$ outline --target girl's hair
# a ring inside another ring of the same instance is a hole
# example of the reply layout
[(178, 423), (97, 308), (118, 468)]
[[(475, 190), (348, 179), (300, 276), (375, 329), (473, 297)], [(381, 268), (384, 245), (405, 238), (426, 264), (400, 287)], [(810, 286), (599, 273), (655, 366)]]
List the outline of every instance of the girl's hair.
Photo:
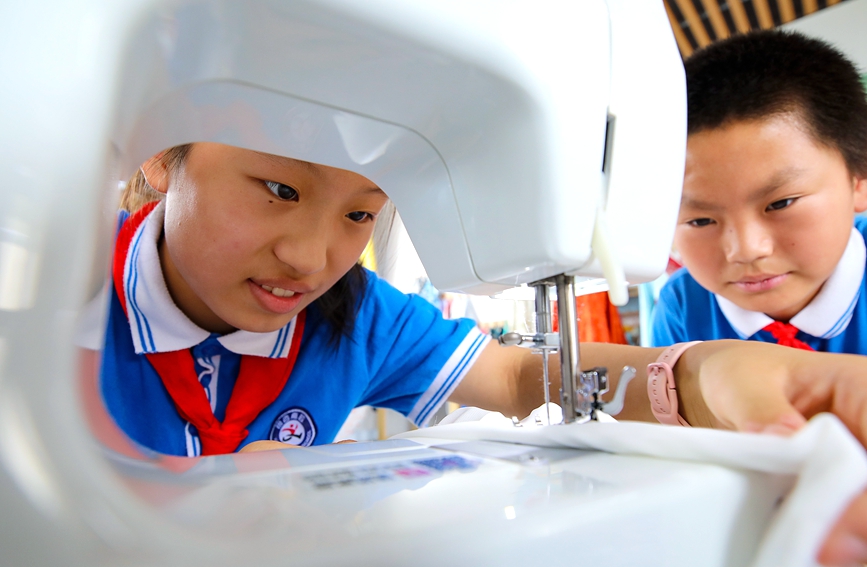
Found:
[[(344, 335), (349, 336), (353, 329), (357, 312), (366, 292), (367, 284), (367, 271), (356, 263), (349, 271), (318, 299), (314, 303), (321, 313), (326, 322), (330, 324), (331, 330), (329, 341), (332, 346), (336, 347)], [(132, 213), (149, 203), (162, 199), (163, 195), (155, 190), (148, 184), (143, 172), (140, 168), (128, 182), (121, 197), (120, 208)], [(161, 158), (166, 166), (171, 172), (181, 166), (192, 148), (192, 144), (185, 144), (170, 148), (164, 152)]]
[[(148, 183), (141, 167), (128, 181), (121, 197), (120, 208), (132, 214), (145, 205), (154, 201), (161, 200), (163, 195), (152, 188)], [(160, 158), (169, 170), (175, 170), (183, 163), (193, 144), (184, 144), (167, 149)]]

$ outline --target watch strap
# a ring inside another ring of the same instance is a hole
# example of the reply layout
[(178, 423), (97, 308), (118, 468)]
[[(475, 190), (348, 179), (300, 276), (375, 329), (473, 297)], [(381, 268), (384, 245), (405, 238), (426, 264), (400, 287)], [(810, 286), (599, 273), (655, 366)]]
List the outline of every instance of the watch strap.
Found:
[(676, 385), (673, 372), (673, 368), (679, 358), (687, 349), (702, 341), (694, 341), (683, 343), (679, 343), (665, 349), (656, 362), (647, 365), (647, 382), (648, 394), (653, 414), (661, 424), (689, 426), (689, 423), (678, 413), (678, 403)]

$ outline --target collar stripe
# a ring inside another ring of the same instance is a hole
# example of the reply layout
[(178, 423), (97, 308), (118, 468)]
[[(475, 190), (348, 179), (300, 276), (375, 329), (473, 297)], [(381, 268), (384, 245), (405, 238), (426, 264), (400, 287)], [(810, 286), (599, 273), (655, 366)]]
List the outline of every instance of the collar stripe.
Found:
[(288, 334), (288, 326), (287, 326), (280, 329), (274, 347), (269, 355), (270, 358), (273, 358), (281, 353), (285, 344), (285, 339)]
[(852, 318), (855, 306), (859, 298), (860, 294), (858, 294), (851, 301), (846, 311), (828, 333), (827, 333), (820, 338), (832, 338), (841, 332), (848, 324)]
[(283, 356), (283, 353), (287, 345), (294, 335), (295, 327), (295, 320), (290, 323), (291, 324), (284, 327), (285, 331), (281, 340), (281, 345), (275, 356)]
[(289, 331), (291, 327), (286, 327), (283, 333), (282, 338), (279, 338), (280, 346), (276, 353), (277, 357), (281, 354), (285, 347), (290, 335)]
[(289, 338), (290, 338), (290, 334), (291, 324), (290, 326), (284, 327), (284, 331), (282, 337), (278, 339), (280, 346), (278, 350), (276, 351), (275, 356), (280, 356), (282, 353)]
[(127, 296), (128, 304), (136, 319), (136, 326), (139, 336), (141, 345), (144, 352), (152, 352), (156, 351), (155, 344), (149, 322), (137, 303), (136, 293), (138, 286), (138, 282), (139, 274), (137, 268), (137, 262), (141, 246), (143, 229), (147, 221), (145, 220), (137, 231), (135, 238), (128, 268), (132, 276), (128, 283)]

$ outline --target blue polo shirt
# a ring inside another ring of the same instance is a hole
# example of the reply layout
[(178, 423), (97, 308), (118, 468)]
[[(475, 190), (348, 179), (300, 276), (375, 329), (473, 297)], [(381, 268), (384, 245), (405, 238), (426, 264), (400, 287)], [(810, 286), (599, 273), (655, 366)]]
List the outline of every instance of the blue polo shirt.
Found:
[[(849, 242), (836, 268), (815, 298), (789, 322), (800, 330), (796, 336), (816, 351), (867, 354), (867, 279), (864, 274), (867, 267), (867, 249), (865, 245), (867, 230), (867, 218), (857, 216)], [(654, 346), (667, 346), (675, 343), (697, 340), (728, 339), (745, 339), (776, 343), (774, 337), (762, 328), (774, 321), (765, 314), (746, 310), (700, 286), (685, 268), (672, 275), (661, 291), (653, 319), (652, 342)]]
[[(242, 444), (268, 439), (306, 446), (331, 442), (353, 408), (364, 405), (391, 408), (407, 416), (418, 425), (424, 425), (454, 390), (481, 352), (489, 338), (478, 331), (472, 319), (446, 320), (435, 307), (417, 296), (403, 294), (368, 271), (366, 292), (358, 310), (353, 331), (336, 344), (330, 340), (331, 327), (314, 303), (308, 308), (297, 360), (283, 391), (248, 427), (249, 435)], [(195, 428), (180, 417), (170, 396), (144, 354), (191, 348), (197, 374), (217, 419), (222, 421), (244, 355), (287, 357), (296, 328), (296, 320), (269, 334), (241, 331), (218, 337), (196, 326), (172, 303), (160, 269), (156, 244), (162, 230), (163, 206), (159, 205), (134, 235), (124, 272), (124, 287), (130, 318), (124, 312), (116, 292), (112, 289), (101, 376), (101, 391), (109, 413), (127, 435), (142, 446), (170, 455), (197, 456), (202, 450)]]

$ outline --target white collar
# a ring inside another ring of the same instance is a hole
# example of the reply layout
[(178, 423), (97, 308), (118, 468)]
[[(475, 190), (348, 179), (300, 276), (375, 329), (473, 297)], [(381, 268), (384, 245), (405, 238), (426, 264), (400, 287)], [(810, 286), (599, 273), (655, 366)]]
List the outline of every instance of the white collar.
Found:
[[(791, 319), (790, 323), (801, 331), (818, 338), (828, 339), (840, 334), (850, 322), (860, 291), (864, 276), (867, 251), (863, 237), (857, 229), (853, 228), (846, 248), (837, 266), (814, 299)], [(749, 338), (774, 320), (763, 313), (745, 310), (715, 293), (719, 306), (727, 320), (742, 338)]]
[[(128, 319), (136, 354), (166, 352), (191, 348), (207, 339), (212, 333), (197, 326), (175, 305), (166, 286), (161, 267), (157, 247), (157, 243), (162, 233), (164, 218), (164, 205), (162, 201), (147, 217), (139, 227), (131, 242), (124, 269), (124, 290), (127, 300)], [(257, 333), (240, 330), (217, 338), (226, 349), (237, 354), (276, 358), (284, 358), (288, 355), (297, 317), (284, 327), (269, 333)]]

